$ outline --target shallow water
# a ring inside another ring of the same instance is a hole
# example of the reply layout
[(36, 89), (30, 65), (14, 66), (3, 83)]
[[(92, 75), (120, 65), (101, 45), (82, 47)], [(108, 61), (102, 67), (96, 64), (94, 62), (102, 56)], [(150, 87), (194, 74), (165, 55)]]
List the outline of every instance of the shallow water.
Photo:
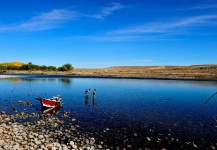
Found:
[[(60, 109), (60, 112), (70, 111), (73, 118), (76, 118), (76, 124), (80, 126), (78, 129), (95, 138), (98, 143), (105, 144), (114, 149), (120, 148), (135, 149), (142, 149), (146, 148), (155, 149), (160, 149), (164, 148), (169, 149), (210, 149), (217, 148), (217, 94), (208, 100), (213, 94), (217, 92), (217, 82), (213, 81), (195, 81), (173, 80), (156, 80), (134, 79), (117, 79), (95, 78), (52, 77), (34, 76), (23, 76), (22, 78), (0, 79), (1, 90), (0, 91), (0, 111), (4, 110), (12, 114), (14, 106), (18, 111), (33, 112), (40, 113), (41, 106), (39, 101), (35, 100), (36, 97), (51, 97), (55, 95), (60, 95), (63, 99), (63, 108)], [(33, 106), (17, 106), (18, 100), (27, 101), (32, 101)], [(84, 90), (91, 88), (88, 101), (85, 100)], [(92, 91), (97, 88), (97, 94), (95, 100), (93, 100)], [(206, 99), (208, 101), (205, 105)]]

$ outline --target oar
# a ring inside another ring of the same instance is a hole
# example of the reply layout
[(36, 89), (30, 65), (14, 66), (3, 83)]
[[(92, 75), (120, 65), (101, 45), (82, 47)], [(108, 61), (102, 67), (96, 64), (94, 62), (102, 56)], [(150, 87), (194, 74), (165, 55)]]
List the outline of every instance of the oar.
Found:
[(203, 108), (209, 101), (209, 100), (213, 98), (217, 93), (217, 92), (215, 93), (205, 101), (205, 103), (200, 107)]

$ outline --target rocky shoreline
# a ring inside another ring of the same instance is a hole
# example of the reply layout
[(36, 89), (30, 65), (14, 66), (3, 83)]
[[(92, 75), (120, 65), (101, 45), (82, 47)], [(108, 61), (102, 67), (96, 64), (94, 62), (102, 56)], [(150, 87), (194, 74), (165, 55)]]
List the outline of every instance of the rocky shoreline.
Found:
[[(22, 111), (22, 112), (11, 115), (8, 114), (4, 111), (2, 111), (0, 117), (0, 149), (9, 150), (36, 150), (34, 149), (43, 150), (67, 150), (71, 149), (78, 150), (76, 149), (82, 150), (86, 149), (87, 150), (101, 149), (106, 146), (100, 145), (95, 144), (95, 139), (78, 131), (75, 129), (80, 127), (76, 124), (76, 118), (69, 118), (70, 112), (66, 112), (59, 118), (53, 115), (47, 114), (39, 114), (35, 113), (27, 114)], [(28, 119), (33, 117), (34, 121), (30, 122), (21, 121), (24, 119)], [(68, 120), (66, 124), (64, 124), (64, 120)]]

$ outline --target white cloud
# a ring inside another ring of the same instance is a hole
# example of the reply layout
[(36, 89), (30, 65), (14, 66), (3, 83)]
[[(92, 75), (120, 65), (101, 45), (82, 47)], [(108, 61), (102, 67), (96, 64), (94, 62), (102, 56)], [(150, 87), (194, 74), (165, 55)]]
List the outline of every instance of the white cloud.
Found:
[(179, 30), (181, 29), (188, 30), (187, 27), (198, 26), (207, 26), (215, 24), (216, 26), (217, 22), (217, 15), (202, 15), (204, 16), (187, 17), (189, 18), (180, 19), (175, 21), (161, 22), (154, 22), (136, 26), (133, 26), (131, 27), (118, 30), (114, 30), (109, 32), (108, 34), (113, 35), (122, 35), (143, 34), (147, 34), (166, 33), (174, 33)]
[(77, 18), (86, 17), (97, 19), (103, 19), (109, 15), (110, 15), (115, 11), (120, 9), (124, 7), (121, 4), (117, 3), (112, 3), (111, 6), (103, 8), (99, 14), (91, 15), (87, 14), (83, 14), (73, 11), (65, 9), (55, 9), (49, 12), (41, 13), (33, 17), (28, 20), (22, 22), (4, 25), (3, 24), (1, 25), (0, 23), (0, 32), (13, 31), (39, 31), (52, 29), (62, 27), (60, 26), (69, 21), (77, 19)]
[(68, 42), (83, 41), (100, 42), (125, 42), (142, 41), (176, 41), (177, 39), (167, 37), (159, 35), (107, 35), (103, 34), (105, 35), (100, 35), (82, 36), (77, 36), (66, 38), (63, 40)]
[(77, 17), (75, 13), (71, 11), (62, 9), (55, 9), (50, 12), (46, 13), (43, 13), (39, 15), (32, 18), (28, 21), (19, 25), (18, 27), (21, 29), (26, 30), (35, 30), (33, 31), (42, 30), (46, 30), (59, 27), (61, 24), (76, 18)]
[(93, 15), (89, 15), (89, 17), (92, 17), (98, 19), (103, 19), (109, 15), (110, 15), (115, 11), (123, 8), (125, 6), (120, 5), (122, 4), (116, 3), (112, 3), (110, 7), (106, 7), (102, 9), (100, 13)]
[(60, 27), (60, 25), (66, 22), (77, 18), (78, 16), (78, 14), (72, 11), (63, 9), (55, 9), (49, 12), (43, 13), (42, 13), (26, 21), (21, 23), (17, 23), (6, 25), (4, 25), (0, 26), (0, 31), (21, 31), (19, 30), (26, 31), (34, 31), (47, 30)]
[[(177, 39), (173, 38), (173, 35), (178, 35), (182, 34), (191, 33), (191, 29), (197, 30), (198, 28), (196, 27), (205, 27), (211, 26), (215, 27), (217, 23), (217, 15), (206, 15), (202, 16), (198, 16), (185, 18), (169, 21), (161, 22), (163, 21), (149, 23), (141, 25), (134, 26), (117, 30), (107, 31), (109, 32), (100, 35), (82, 36), (72, 37), (68, 39), (73, 41), (76, 40), (84, 40), (96, 42), (117, 42), (138, 41), (176, 41)], [(200, 32), (196, 34), (205, 34)], [(184, 39), (178, 39), (180, 40), (186, 40)]]

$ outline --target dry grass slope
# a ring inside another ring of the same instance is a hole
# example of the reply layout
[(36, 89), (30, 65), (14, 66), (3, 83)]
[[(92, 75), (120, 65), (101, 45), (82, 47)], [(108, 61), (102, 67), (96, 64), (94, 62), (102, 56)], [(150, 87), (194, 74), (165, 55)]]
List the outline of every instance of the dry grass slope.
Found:
[(192, 66), (119, 66), (106, 68), (96, 69), (80, 68), (76, 68), (72, 71), (66, 72), (57, 72), (59, 71), (54, 72), (30, 71), (25, 71), (20, 72), (16, 71), (9, 71), (6, 73), (17, 73), (38, 74), (45, 74), (68, 75), (85, 76), (89, 76), (110, 77), (120, 77), (141, 78), (154, 78), (175, 79), (186, 79), (207, 80), (217, 80), (217, 65), (196, 65)]
[(74, 69), (73, 73), (74, 75), (89, 76), (99, 76), (118, 77), (125, 77), (146, 78), (155, 78), (184, 79), (196, 79), (213, 80), (217, 80), (217, 65), (198, 65), (196, 66), (120, 66), (101, 69)]

